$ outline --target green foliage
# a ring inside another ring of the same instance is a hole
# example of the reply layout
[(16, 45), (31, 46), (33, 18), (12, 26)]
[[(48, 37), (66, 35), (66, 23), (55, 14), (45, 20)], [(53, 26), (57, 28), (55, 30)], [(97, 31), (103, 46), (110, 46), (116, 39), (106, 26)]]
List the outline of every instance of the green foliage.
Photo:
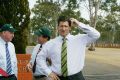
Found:
[(117, 4), (117, 0), (105, 0), (103, 1), (102, 1), (100, 9), (104, 10), (108, 12), (113, 12), (120, 11), (120, 7), (118, 3)]
[[(41, 2), (43, 3), (38, 2), (34, 7), (32, 10), (32, 11), (35, 15), (31, 20), (31, 28), (33, 32), (40, 27), (45, 25), (49, 25), (49, 28), (52, 30), (50, 31), (55, 32), (56, 26), (56, 22), (58, 14), (59, 16), (60, 11), (59, 4), (58, 3), (46, 2)], [(54, 33), (51, 33), (54, 35), (52, 36), (55, 36)]]
[[(117, 0), (105, 0), (105, 1), (101, 3), (101, 5), (100, 9), (106, 13), (106, 16), (105, 17), (101, 16), (98, 17), (97, 29), (101, 32), (101, 38), (102, 38), (107, 41), (110, 42), (114, 43), (118, 43), (120, 40), (120, 38), (117, 38), (120, 36), (117, 34), (120, 34), (120, 22), (119, 24), (120, 18), (120, 7), (118, 3), (117, 4)], [(109, 33), (110, 36), (106, 35)]]
[(0, 29), (6, 22), (6, 21), (4, 17), (0, 15)]
[(17, 30), (16, 34), (15, 32), (15, 36), (13, 40), (14, 45), (15, 43), (16, 53), (25, 53), (25, 50), (27, 43), (28, 27), (29, 21), (30, 12), (28, 2), (28, 0), (1, 0), (0, 3), (0, 15), (1, 15), (6, 19), (6, 23), (9, 23), (13, 25)]

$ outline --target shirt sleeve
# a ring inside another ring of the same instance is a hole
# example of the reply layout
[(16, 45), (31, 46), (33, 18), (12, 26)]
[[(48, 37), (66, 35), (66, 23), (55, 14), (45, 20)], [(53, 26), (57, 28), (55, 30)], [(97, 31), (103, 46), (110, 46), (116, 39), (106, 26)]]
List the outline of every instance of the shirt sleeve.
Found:
[(47, 76), (52, 72), (50, 68), (47, 66), (46, 59), (48, 56), (48, 46), (46, 44), (42, 49), (38, 55), (36, 59), (36, 63), (37, 61), (38, 66), (40, 69), (44, 74), (45, 75)]
[(18, 71), (17, 60), (15, 50), (14, 44), (13, 47), (14, 55), (13, 53), (14, 65), (14, 69), (13, 67), (15, 75), (17, 78)]
[(31, 62), (33, 66), (35, 59), (37, 52), (35, 51), (38, 51), (40, 45), (39, 44), (35, 46), (32, 53), (30, 61), (30, 64)]
[(15, 63), (15, 74), (17, 78), (18, 71), (17, 60), (16, 56), (15, 58), (16, 62)]
[(86, 25), (80, 22), (78, 24), (80, 29), (84, 32), (86, 33), (83, 37), (86, 44), (87, 44), (91, 43), (95, 41), (100, 37), (100, 33), (94, 28), (89, 26), (90, 25)]

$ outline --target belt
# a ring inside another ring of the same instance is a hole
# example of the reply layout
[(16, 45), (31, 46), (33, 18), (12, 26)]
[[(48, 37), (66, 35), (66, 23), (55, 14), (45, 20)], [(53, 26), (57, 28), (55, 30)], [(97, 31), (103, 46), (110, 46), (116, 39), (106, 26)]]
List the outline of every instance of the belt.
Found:
[(42, 75), (38, 76), (33, 76), (36, 78), (40, 78), (47, 77), (45, 75)]
[[(77, 73), (72, 75), (66, 76), (65, 77), (70, 77), (75, 76), (79, 74), (82, 74), (82, 71), (81, 71)], [(58, 77), (63, 77), (64, 78), (64, 76), (63, 75), (59, 76), (58, 74)]]
[(85, 80), (85, 79), (81, 71), (75, 74), (64, 77), (65, 76), (57, 76), (61, 79), (59, 80), (70, 80), (68, 79), (77, 80)]

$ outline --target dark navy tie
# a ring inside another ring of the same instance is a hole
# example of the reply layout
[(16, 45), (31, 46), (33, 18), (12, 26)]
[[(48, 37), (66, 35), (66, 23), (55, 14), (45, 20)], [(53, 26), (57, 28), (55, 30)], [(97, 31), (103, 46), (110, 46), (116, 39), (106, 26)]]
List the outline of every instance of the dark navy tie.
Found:
[(35, 59), (32, 70), (33, 72), (34, 74), (36, 70), (36, 59), (39, 52), (41, 51), (42, 45), (39, 47), (39, 49), (36, 55)]
[(8, 43), (5, 44), (6, 52), (6, 61), (7, 65), (6, 66), (6, 72), (10, 75), (12, 71), (11, 60), (10, 54), (8, 48)]

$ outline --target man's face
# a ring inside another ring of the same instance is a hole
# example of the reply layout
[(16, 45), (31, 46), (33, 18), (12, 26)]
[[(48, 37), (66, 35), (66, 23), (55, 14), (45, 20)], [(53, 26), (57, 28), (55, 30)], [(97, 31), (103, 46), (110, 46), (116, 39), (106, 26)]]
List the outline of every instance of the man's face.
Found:
[(12, 41), (13, 37), (14, 37), (14, 33), (12, 32), (6, 31), (4, 31), (2, 32), (4, 40), (7, 42)]
[(58, 31), (61, 36), (66, 37), (66, 35), (68, 35), (70, 30), (72, 29), (70, 27), (68, 21), (62, 22), (64, 21), (61, 21), (58, 26)]
[(45, 43), (47, 39), (42, 36), (38, 36), (37, 39), (38, 39), (38, 43), (41, 44)]

